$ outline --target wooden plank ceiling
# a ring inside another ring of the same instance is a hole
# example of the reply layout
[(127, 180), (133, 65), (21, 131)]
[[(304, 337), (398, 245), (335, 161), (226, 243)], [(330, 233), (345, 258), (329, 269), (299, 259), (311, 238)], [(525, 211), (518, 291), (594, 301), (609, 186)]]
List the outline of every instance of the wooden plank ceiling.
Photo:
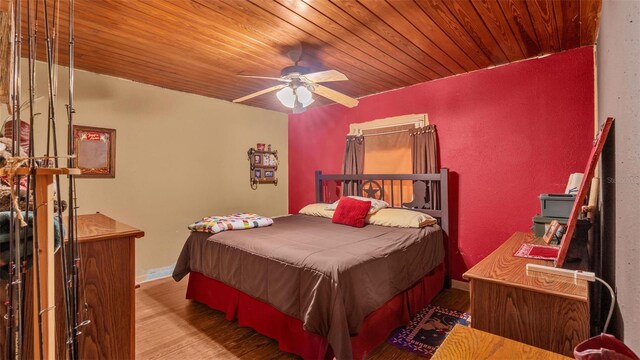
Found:
[[(602, 0), (290, 0), (156, 0), (150, 1), (114, 0), (75, 0), (76, 68), (215, 98), (231, 100), (276, 84), (270, 80), (239, 78), (236, 74), (249, 74), (278, 77), (281, 69), (292, 64), (287, 53), (301, 43), (303, 52), (300, 64), (315, 70), (336, 69), (349, 76), (347, 82), (329, 83), (329, 87), (356, 98), (431, 80), (596, 43)], [(67, 19), (67, 1), (61, 0), (60, 7), (59, 63), (66, 65)], [(271, 93), (250, 100), (245, 104), (279, 111), (287, 111)], [(39, 58), (45, 60), (42, 42), (38, 47)], [(313, 107), (330, 102), (318, 99)], [(40, 25), (40, 39), (45, 26)]]

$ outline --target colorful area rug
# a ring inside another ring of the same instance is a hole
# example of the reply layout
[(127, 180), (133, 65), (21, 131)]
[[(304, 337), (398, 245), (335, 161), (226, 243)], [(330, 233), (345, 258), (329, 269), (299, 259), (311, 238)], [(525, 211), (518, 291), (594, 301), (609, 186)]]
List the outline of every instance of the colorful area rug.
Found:
[(396, 330), (387, 341), (393, 345), (420, 355), (430, 359), (456, 324), (467, 326), (469, 325), (470, 315), (466, 313), (448, 309), (439, 306), (427, 305), (424, 309), (417, 314), (407, 326)]

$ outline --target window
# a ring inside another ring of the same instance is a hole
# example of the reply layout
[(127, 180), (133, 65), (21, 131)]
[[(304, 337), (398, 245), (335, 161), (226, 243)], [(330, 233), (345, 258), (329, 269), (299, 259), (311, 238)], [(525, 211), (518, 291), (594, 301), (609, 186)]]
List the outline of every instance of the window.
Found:
[[(428, 123), (426, 114), (415, 114), (383, 119), (357, 124), (351, 124), (350, 133), (354, 135), (360, 135), (365, 136), (363, 173), (368, 174), (405, 174), (413, 172), (410, 129), (424, 126)], [(391, 183), (386, 181), (384, 185), (386, 191), (380, 197), (391, 204), (391, 193), (394, 193), (393, 206), (400, 206), (402, 202), (410, 202), (412, 198), (412, 185), (409, 181), (402, 184), (398, 182)], [(402, 186), (402, 199), (399, 197)]]

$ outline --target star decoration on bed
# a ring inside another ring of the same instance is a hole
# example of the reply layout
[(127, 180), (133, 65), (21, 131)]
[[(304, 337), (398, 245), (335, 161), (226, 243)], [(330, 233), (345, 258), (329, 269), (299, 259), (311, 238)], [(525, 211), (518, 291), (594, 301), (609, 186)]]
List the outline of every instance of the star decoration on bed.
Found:
[(377, 197), (376, 195), (380, 190), (373, 187), (371, 183), (369, 183), (367, 188), (363, 188), (363, 192), (366, 193), (366, 197), (370, 198), (377, 199)]

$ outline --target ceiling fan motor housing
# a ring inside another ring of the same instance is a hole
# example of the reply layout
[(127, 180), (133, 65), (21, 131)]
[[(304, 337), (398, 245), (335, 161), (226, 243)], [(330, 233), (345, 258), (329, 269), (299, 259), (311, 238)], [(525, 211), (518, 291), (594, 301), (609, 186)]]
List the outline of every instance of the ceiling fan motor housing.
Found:
[(302, 75), (310, 73), (310, 69), (306, 67), (295, 65), (291, 66), (289, 66), (282, 69), (281, 74), (282, 77), (293, 75)]

